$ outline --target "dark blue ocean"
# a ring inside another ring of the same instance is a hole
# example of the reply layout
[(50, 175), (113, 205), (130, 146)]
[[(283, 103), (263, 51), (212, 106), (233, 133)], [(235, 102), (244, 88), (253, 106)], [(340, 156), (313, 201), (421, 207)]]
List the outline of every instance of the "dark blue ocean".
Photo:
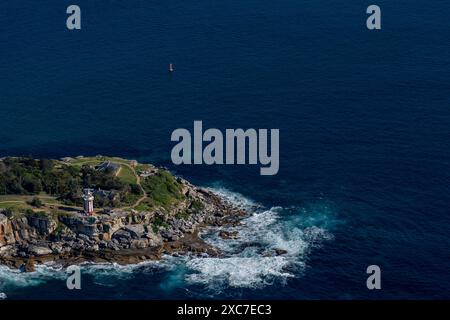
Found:
[[(147, 0), (71, 1), (31, 1), (17, 0), (0, 3), (0, 156), (61, 157), (83, 155), (114, 155), (163, 165), (194, 183), (210, 188), (249, 209), (251, 215), (240, 229), (241, 239), (227, 243), (209, 233), (204, 237), (230, 254), (225, 258), (166, 258), (162, 262), (123, 267), (105, 265), (83, 266), (82, 291), (68, 291), (65, 284), (66, 274), (56, 266), (39, 267), (36, 273), (22, 274), (0, 267), (0, 290), (10, 299), (340, 299), (450, 299), (450, 166), (450, 45), (449, 2), (440, 0), (376, 1), (382, 11), (382, 31), (369, 31), (366, 27), (366, 9), (373, 1), (292, 0), (162, 1)], [(173, 166), (170, 161), (171, 133), (177, 128), (193, 129), (193, 120), (202, 120), (204, 128), (280, 128), (280, 170), (276, 176), (260, 176), (258, 166)], [(66, 7), (74, 2), (82, 8), (82, 30), (69, 32), (66, 27)], [(366, 267), (375, 264), (381, 267), (382, 290), (366, 289)], [(286, 249), (288, 254), (277, 257), (263, 257), (261, 247)], [(167, 72), (169, 62), (176, 66), (173, 75)]]

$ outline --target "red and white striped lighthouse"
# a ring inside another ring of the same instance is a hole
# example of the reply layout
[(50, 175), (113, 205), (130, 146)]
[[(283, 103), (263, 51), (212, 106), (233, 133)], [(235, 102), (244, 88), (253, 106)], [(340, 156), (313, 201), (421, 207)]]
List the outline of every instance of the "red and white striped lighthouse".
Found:
[(84, 189), (83, 199), (84, 201), (84, 212), (85, 214), (90, 216), (91, 215), (94, 213), (94, 204), (93, 206), (94, 201), (94, 197), (91, 189)]

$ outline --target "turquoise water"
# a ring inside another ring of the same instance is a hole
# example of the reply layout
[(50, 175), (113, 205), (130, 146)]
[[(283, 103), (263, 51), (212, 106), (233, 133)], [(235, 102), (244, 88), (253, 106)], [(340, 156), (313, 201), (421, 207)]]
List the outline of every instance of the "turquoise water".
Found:
[[(447, 2), (414, 0), (406, 2), (377, 1), (382, 9), (382, 31), (370, 32), (365, 28), (366, 4), (355, 1), (204, 1), (76, 1), (82, 10), (82, 30), (70, 33), (65, 27), (65, 9), (70, 3), (46, 0), (35, 6), (23, 0), (2, 4), (0, 42), (0, 155), (51, 157), (104, 154), (120, 156), (163, 165), (199, 185), (208, 186), (248, 208), (252, 215), (240, 230), (243, 236), (238, 242), (221, 242), (212, 230), (203, 237), (227, 251), (227, 258), (167, 258), (160, 262), (136, 266), (90, 266), (83, 269), (83, 290), (74, 293), (65, 288), (65, 274), (56, 267), (41, 267), (36, 274), (18, 274), (0, 268), (0, 290), (10, 299), (81, 299), (263, 298), (286, 299), (449, 298), (448, 249), (450, 245), (448, 207), (450, 114), (448, 108), (450, 67), (448, 16), (450, 8)], [(202, 120), (205, 128), (280, 128), (280, 170), (277, 176), (262, 177), (257, 166), (172, 166), (170, 161), (171, 133), (175, 128), (192, 128), (194, 120)], [(382, 268), (382, 291), (366, 290), (366, 268), (373, 263)], [(280, 247), (289, 251), (285, 257), (265, 258), (264, 249)], [(166, 72), (169, 62), (176, 66), (173, 75)]]

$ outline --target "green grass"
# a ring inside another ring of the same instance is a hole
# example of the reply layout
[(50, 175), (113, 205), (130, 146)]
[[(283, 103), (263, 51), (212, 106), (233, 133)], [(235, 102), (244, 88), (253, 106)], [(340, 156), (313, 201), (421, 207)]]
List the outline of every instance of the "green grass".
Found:
[(80, 168), (85, 165), (97, 165), (103, 162), (104, 161), (103, 158), (89, 157), (85, 157), (87, 158), (74, 159), (69, 162), (69, 164), (75, 167)]
[(125, 165), (121, 165), (121, 167), (118, 177), (122, 182), (129, 184), (135, 184), (137, 183), (135, 174), (134, 173), (129, 167)]
[(14, 211), (14, 213), (24, 213), (28, 209), (34, 209), (30, 202), (35, 198), (40, 199), (43, 204), (43, 207), (48, 204), (51, 205), (60, 205), (61, 203), (54, 197), (48, 195), (44, 193), (37, 195), (0, 195), (0, 208), (4, 209), (8, 208)]
[(0, 203), (0, 208), (5, 209), (9, 208), (15, 212), (19, 211), (23, 212), (27, 209), (31, 209), (32, 207), (29, 205), (23, 202), (7, 202), (9, 203), (4, 202), (2, 203)]
[(148, 164), (137, 164), (135, 168), (137, 172), (140, 172), (156, 168), (152, 165)]
[(134, 209), (141, 212), (144, 211), (152, 211), (150, 210), (154, 207), (151, 204), (147, 203), (145, 201), (141, 202), (138, 206), (137, 205)]
[(168, 171), (159, 171), (158, 173), (152, 176), (145, 178), (141, 183), (151, 201), (156, 205), (160, 205), (167, 208), (167, 207), (184, 199), (184, 197), (180, 191), (181, 187), (179, 183), (175, 179)]
[(117, 157), (99, 156), (97, 157), (85, 157), (77, 159), (73, 159), (68, 162), (70, 164), (76, 166), (80, 166), (87, 164), (99, 164), (105, 161), (110, 161), (115, 163), (124, 164), (130, 165), (130, 161), (128, 160)]

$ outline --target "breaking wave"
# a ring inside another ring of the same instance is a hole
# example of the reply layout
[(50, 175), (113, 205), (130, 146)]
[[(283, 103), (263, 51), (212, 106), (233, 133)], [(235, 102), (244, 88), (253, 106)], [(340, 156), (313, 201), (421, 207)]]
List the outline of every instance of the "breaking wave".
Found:
[[(198, 257), (194, 256), (166, 257), (160, 261), (153, 261), (124, 266), (116, 264), (83, 264), (81, 268), (82, 274), (87, 274), (97, 286), (113, 287), (116, 280), (129, 280), (137, 275), (160, 276), (163, 280), (160, 285), (160, 289), (167, 291), (191, 285), (201, 287), (201, 292), (210, 296), (223, 292), (230, 288), (261, 288), (275, 283), (282, 284), (292, 278), (301, 276), (305, 269), (308, 256), (312, 249), (322, 245), (324, 241), (333, 239), (332, 232), (338, 222), (334, 210), (326, 204), (320, 202), (300, 207), (278, 207), (266, 208), (240, 194), (221, 187), (209, 189), (224, 199), (249, 212), (249, 216), (243, 219), (240, 225), (233, 227), (210, 228), (201, 235), (207, 242), (219, 248), (224, 254), (220, 257)], [(64, 282), (67, 278), (66, 269), (54, 264), (38, 265), (35, 272), (23, 273), (0, 265), (0, 299), (6, 299), (6, 294), (18, 287), (39, 286), (56, 279)], [(219, 231), (238, 232), (237, 238), (224, 240), (219, 235)]]
[[(207, 242), (221, 249), (225, 256), (219, 258), (205, 257), (191, 259), (185, 263), (191, 272), (186, 274), (187, 283), (202, 285), (217, 293), (228, 287), (243, 288), (260, 288), (278, 282), (283, 283), (289, 279), (301, 275), (305, 267), (308, 254), (312, 249), (321, 245), (323, 241), (332, 239), (331, 229), (337, 222), (334, 212), (329, 206), (322, 204), (316, 204), (304, 208), (292, 207), (288, 208), (278, 207), (266, 209), (241, 195), (222, 188), (217, 189), (211, 188), (212, 191), (227, 200), (249, 211), (251, 215), (243, 220), (241, 226), (211, 229), (202, 235)], [(222, 230), (238, 233), (238, 238), (225, 240), (217, 235)]]
[(5, 291), (12, 288), (17, 287), (22, 287), (37, 286), (47, 282), (48, 281), (56, 279), (65, 279), (65, 274), (62, 267), (57, 265), (51, 264), (45, 264), (36, 266), (36, 271), (28, 273), (23, 273), (18, 270), (9, 268), (9, 267), (0, 265), (0, 290)]

